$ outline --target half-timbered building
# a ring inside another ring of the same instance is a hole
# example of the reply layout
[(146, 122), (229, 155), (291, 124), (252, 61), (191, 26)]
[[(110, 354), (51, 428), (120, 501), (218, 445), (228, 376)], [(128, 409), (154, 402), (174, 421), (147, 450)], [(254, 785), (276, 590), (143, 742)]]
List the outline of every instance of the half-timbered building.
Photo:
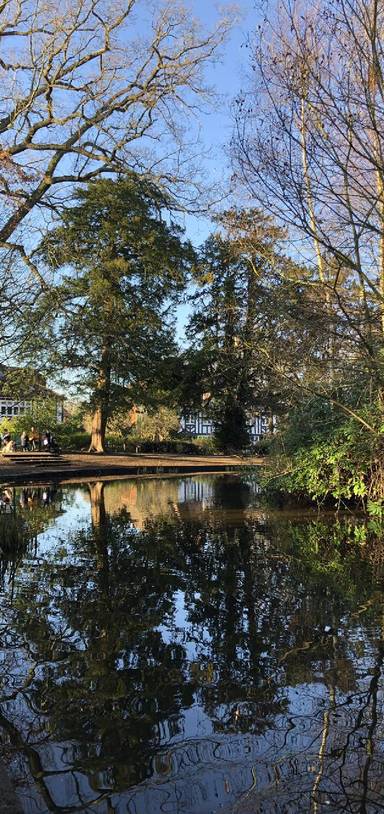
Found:
[[(203, 411), (186, 412), (181, 416), (180, 423), (180, 430), (191, 437), (203, 437), (212, 436), (215, 431), (215, 425), (213, 419), (209, 418)], [(248, 425), (251, 442), (255, 442), (261, 439), (263, 435), (275, 428), (275, 417), (270, 418), (261, 414), (249, 418)]]
[[(56, 406), (56, 419), (60, 424), (64, 419), (64, 397), (47, 388), (45, 378), (34, 370), (31, 378), (31, 371), (26, 372), (26, 385), (23, 393), (22, 380), (22, 371), (4, 365), (0, 365), (0, 423), (5, 418), (12, 419), (27, 414), (32, 413), (34, 406), (37, 402), (48, 399), (53, 400)], [(12, 392), (12, 376), (17, 373), (18, 379), (17, 394)]]

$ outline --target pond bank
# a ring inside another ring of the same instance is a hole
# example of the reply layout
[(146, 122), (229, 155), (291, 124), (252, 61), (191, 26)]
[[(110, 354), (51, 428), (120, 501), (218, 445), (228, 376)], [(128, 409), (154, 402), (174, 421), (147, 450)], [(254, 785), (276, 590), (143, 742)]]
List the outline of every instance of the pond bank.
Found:
[(10, 461), (0, 455), (0, 482), (16, 482), (40, 480), (48, 475), (53, 479), (60, 479), (80, 475), (106, 475), (119, 474), (134, 475), (167, 474), (184, 474), (235, 471), (245, 466), (261, 465), (263, 459), (259, 457), (223, 456), (194, 456), (142, 454), (109, 454), (103, 455), (84, 453), (62, 454), (58, 458), (48, 457), (46, 462), (39, 460), (36, 455), (36, 463), (32, 462), (24, 463), (22, 459), (23, 453), (20, 453), (20, 459)]

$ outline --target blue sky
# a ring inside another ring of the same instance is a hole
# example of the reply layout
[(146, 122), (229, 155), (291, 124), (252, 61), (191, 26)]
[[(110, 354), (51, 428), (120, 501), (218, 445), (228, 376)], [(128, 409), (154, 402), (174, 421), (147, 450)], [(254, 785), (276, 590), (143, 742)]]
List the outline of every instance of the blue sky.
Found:
[[(228, 40), (222, 49), (219, 62), (206, 70), (207, 83), (213, 87), (220, 97), (220, 105), (207, 115), (201, 116), (203, 149), (210, 155), (203, 162), (212, 183), (219, 182), (229, 189), (230, 170), (228, 157), (226, 153), (231, 137), (233, 125), (231, 115), (231, 104), (243, 84), (245, 74), (248, 69), (248, 51), (245, 45), (247, 34), (255, 27), (256, 13), (253, 0), (242, 0), (236, 5), (239, 12), (239, 21), (233, 28)], [(211, 0), (189, 0), (189, 5), (194, 16), (198, 17), (207, 28), (213, 27), (220, 13), (220, 7)], [(185, 216), (184, 221), (188, 236), (196, 246), (203, 242), (211, 230), (212, 224), (208, 217), (199, 217)], [(179, 340), (183, 342), (183, 329), (190, 310), (190, 306), (181, 306), (179, 310), (177, 331)]]
[[(242, 0), (237, 5), (239, 21), (233, 28), (228, 40), (220, 53), (220, 61), (206, 70), (207, 83), (213, 87), (220, 97), (219, 107), (207, 115), (202, 116), (202, 137), (206, 150), (211, 156), (205, 160), (206, 167), (213, 181), (226, 181), (230, 176), (229, 160), (226, 154), (232, 132), (231, 105), (234, 98), (238, 93), (243, 83), (244, 75), (248, 68), (248, 51), (245, 45), (247, 35), (255, 25), (256, 13), (253, 0)], [(198, 17), (206, 28), (213, 28), (220, 12), (220, 7), (212, 0), (189, 0), (189, 5), (194, 16)], [(210, 225), (208, 218), (187, 218), (186, 223), (189, 235), (194, 242), (201, 243), (209, 233)]]

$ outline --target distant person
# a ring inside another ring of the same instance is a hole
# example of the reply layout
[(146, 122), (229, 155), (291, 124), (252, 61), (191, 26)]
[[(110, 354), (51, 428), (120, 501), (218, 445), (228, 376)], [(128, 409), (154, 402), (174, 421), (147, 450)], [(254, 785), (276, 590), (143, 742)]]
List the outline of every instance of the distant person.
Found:
[(1, 439), (3, 447), (8, 444), (11, 439), (11, 436), (9, 432), (7, 431), (5, 432), (4, 432)]
[(44, 451), (50, 451), (51, 445), (51, 434), (49, 431), (45, 431), (43, 434), (42, 440), (43, 448)]
[(50, 450), (58, 454), (60, 452), (60, 448), (58, 443), (54, 436), (51, 433), (50, 435)]
[(7, 453), (14, 452), (15, 450), (15, 443), (11, 438), (9, 435), (9, 439), (3, 446), (2, 451), (3, 453)]
[(29, 439), (30, 439), (30, 445), (32, 450), (34, 451), (38, 448), (39, 436), (37, 432), (34, 427), (31, 427)]
[(29, 447), (29, 439), (28, 435), (26, 431), (23, 431), (21, 434), (20, 439), (21, 451), (24, 452), (28, 451)]

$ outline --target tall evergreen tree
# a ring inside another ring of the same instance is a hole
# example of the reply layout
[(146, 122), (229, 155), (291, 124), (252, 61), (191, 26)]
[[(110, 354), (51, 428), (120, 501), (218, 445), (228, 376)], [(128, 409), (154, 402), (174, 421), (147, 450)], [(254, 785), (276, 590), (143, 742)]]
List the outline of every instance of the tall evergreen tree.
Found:
[(49, 370), (60, 371), (83, 393), (87, 393), (93, 416), (91, 450), (100, 452), (104, 450), (107, 421), (114, 409), (133, 402), (159, 398), (166, 385), (164, 378), (167, 360), (175, 354), (173, 331), (174, 304), (183, 288), (194, 256), (190, 243), (183, 241), (181, 228), (172, 221), (169, 213), (170, 203), (155, 184), (131, 174), (118, 181), (99, 180), (77, 193), (75, 205), (67, 209), (59, 225), (49, 233), (40, 246), (40, 253), (48, 265), (60, 272), (59, 282), (41, 299), (34, 315), (38, 354)]
[(218, 230), (208, 238), (201, 252), (200, 288), (188, 329), (192, 358), (188, 365), (195, 369), (196, 393), (198, 400), (204, 391), (209, 394), (209, 409), (215, 421), (217, 438), (224, 448), (240, 450), (250, 444), (247, 417), (252, 410), (276, 409), (280, 397), (276, 382), (267, 367), (263, 350), (275, 335), (279, 315), (275, 306), (271, 307), (271, 295), (274, 281), (279, 285), (277, 272), (285, 265), (288, 274), (288, 263), (277, 251), (278, 242), (282, 237), (282, 232), (259, 211), (231, 210), (221, 216)]

